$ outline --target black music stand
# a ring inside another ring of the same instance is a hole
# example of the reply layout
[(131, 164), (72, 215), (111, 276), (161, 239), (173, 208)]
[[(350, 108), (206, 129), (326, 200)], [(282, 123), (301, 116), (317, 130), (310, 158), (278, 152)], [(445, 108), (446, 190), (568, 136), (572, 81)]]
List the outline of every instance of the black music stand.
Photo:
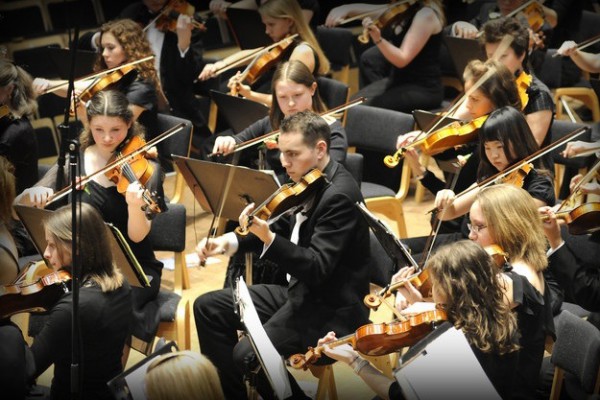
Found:
[(235, 40), (241, 50), (252, 49), (270, 45), (274, 42), (271, 39), (265, 32), (265, 27), (257, 10), (236, 8), (229, 6), (226, 10), (229, 25)]
[[(243, 167), (200, 160), (173, 155), (173, 159), (198, 202), (204, 210), (217, 214), (222, 205), (221, 217), (237, 221), (242, 210), (249, 204), (253, 202), (257, 205), (263, 202), (277, 190), (280, 185), (273, 173), (251, 169)], [(221, 199), (227, 179), (231, 178), (227, 198)]]
[(463, 81), (463, 73), (467, 65), (471, 60), (476, 59), (483, 61), (487, 59), (485, 52), (477, 39), (469, 39), (449, 36), (445, 35), (443, 38), (446, 44), (458, 76), (461, 81)]
[[(114, 261), (131, 286), (142, 287), (150, 287), (150, 282), (122, 234), (114, 225), (105, 222), (109, 238)], [(43, 256), (46, 246), (46, 241), (43, 223), (54, 211), (21, 205), (14, 205), (15, 210), (23, 224), (39, 254)]]
[(442, 128), (448, 125), (453, 122), (462, 122), (461, 119), (445, 116), (441, 118), (441, 122), (436, 122), (441, 116), (437, 114), (429, 111), (416, 109), (412, 111), (413, 117), (419, 129), (423, 131), (428, 132), (435, 122), (438, 128)]
[(210, 90), (210, 96), (217, 106), (219, 113), (224, 119), (226, 123), (233, 131), (236, 134), (240, 132), (258, 120), (268, 116), (269, 112), (269, 108), (262, 104), (257, 102), (240, 97), (234, 96), (214, 90)]
[[(72, 51), (71, 49), (56, 48), (50, 47), (46, 51), (50, 61), (54, 64), (56, 72), (60, 79), (68, 79), (70, 73), (71, 65), (70, 55)], [(77, 62), (74, 74), (76, 79), (92, 74), (94, 65), (99, 55), (100, 54), (95, 52), (86, 50), (77, 50)]]
[(406, 399), (417, 399), (430, 400), (442, 398), (463, 399), (500, 399), (499, 395), (490, 381), (473, 352), (462, 331), (456, 329), (449, 322), (445, 322), (423, 339), (409, 349), (400, 359), (399, 368), (394, 371), (394, 375), (399, 384)]
[[(246, 329), (246, 334), (250, 342), (264, 372), (277, 398), (282, 400), (290, 397), (292, 393), (286, 367), (283, 358), (276, 349), (265, 331), (251, 298), (250, 294), (244, 280), (240, 277), (237, 281), (235, 289), (235, 302), (238, 308), (240, 318)], [(259, 371), (245, 371), (251, 374), (255, 374)], [(251, 385), (251, 390), (256, 390)]]
[(411, 266), (415, 268), (415, 272), (420, 270), (420, 268), (410, 253), (410, 251), (394, 234), (384, 223), (368, 210), (366, 206), (362, 203), (357, 203), (357, 206), (377, 239), (381, 244), (384, 250), (393, 261), (397, 269), (407, 266)]
[(179, 350), (175, 342), (168, 342), (153, 353), (140, 361), (122, 373), (107, 382), (109, 388), (116, 400), (146, 400), (145, 385), (145, 376), (150, 363), (159, 356), (170, 353), (175, 352)]

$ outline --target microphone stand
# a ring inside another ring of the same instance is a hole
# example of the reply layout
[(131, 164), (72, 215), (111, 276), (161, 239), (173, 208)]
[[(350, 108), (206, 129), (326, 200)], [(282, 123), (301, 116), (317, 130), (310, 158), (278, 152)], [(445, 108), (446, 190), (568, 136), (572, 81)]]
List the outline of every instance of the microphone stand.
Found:
[(79, 234), (77, 212), (80, 207), (80, 192), (77, 188), (77, 176), (79, 172), (79, 142), (76, 134), (71, 136), (69, 122), (71, 99), (74, 92), (75, 71), (77, 51), (79, 36), (79, 25), (76, 21), (74, 28), (74, 34), (71, 43), (71, 62), (67, 95), (67, 104), (65, 110), (63, 123), (58, 126), (61, 139), (56, 182), (56, 191), (64, 187), (64, 172), (66, 153), (69, 152), (69, 169), (71, 185), (73, 189), (71, 201), (72, 222), (71, 220), (72, 232), (72, 311), (71, 334), (72, 339), (70, 375), (71, 381), (71, 399), (81, 399), (81, 377), (80, 370), (81, 348), (79, 306), (79, 296), (81, 276), (81, 270), (79, 250)]

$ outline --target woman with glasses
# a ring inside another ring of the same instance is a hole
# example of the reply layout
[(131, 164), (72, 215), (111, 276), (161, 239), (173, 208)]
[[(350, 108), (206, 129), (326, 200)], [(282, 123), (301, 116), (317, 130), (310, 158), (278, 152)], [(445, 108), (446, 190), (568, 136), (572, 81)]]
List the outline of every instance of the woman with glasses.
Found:
[[(508, 261), (504, 266), (500, 274), (506, 300), (516, 314), (520, 336), (519, 342), (520, 348), (515, 384), (513, 388), (513, 398), (534, 398), (543, 357), (546, 336), (554, 336), (553, 309), (552, 292), (544, 273), (548, 264), (546, 253), (547, 245), (536, 200), (526, 190), (507, 184), (500, 184), (484, 188), (478, 192), (470, 208), (469, 217), (469, 239), (484, 247), (495, 244), (501, 247), (508, 255)], [(420, 293), (409, 282), (398, 293), (410, 303), (423, 300)], [(401, 278), (415, 272), (410, 268), (402, 268), (397, 275)]]

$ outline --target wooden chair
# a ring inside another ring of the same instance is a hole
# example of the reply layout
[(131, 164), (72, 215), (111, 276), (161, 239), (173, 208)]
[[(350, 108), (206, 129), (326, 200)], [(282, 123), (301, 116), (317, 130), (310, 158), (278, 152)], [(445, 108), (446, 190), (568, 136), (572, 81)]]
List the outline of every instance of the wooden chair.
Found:
[(335, 79), (349, 85), (349, 73), (353, 38), (353, 34), (351, 30), (344, 28), (326, 28), (320, 25), (317, 29), (317, 39), (323, 51), (329, 60), (331, 65), (331, 70), (335, 75)]

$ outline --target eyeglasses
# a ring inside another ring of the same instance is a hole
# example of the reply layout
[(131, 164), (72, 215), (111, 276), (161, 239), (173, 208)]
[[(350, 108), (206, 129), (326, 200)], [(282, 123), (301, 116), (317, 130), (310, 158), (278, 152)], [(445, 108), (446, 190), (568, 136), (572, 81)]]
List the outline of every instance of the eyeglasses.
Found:
[(488, 227), (486, 226), (488, 225), (472, 225), (471, 223), (467, 223), (467, 226), (470, 232), (473, 232), (477, 234), (482, 230)]

